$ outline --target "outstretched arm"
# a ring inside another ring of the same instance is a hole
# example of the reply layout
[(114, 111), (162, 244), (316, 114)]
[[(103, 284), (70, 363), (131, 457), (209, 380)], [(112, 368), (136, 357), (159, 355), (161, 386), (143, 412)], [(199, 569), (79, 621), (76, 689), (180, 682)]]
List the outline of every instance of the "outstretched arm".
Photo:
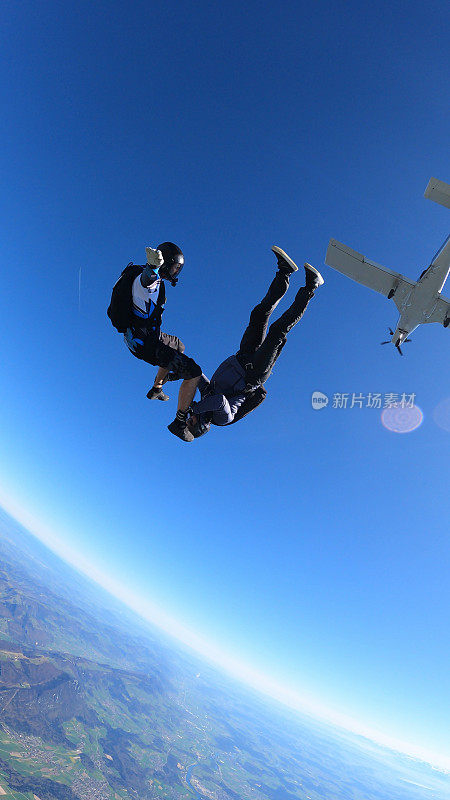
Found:
[(159, 269), (164, 262), (161, 252), (150, 247), (146, 247), (147, 265), (145, 266), (141, 275), (141, 282), (144, 287), (147, 287), (155, 283), (159, 276)]

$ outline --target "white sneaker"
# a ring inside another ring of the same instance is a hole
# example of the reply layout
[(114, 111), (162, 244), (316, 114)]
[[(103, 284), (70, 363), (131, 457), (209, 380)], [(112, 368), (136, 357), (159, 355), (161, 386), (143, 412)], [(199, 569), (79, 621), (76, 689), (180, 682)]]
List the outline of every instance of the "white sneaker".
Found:
[(305, 262), (304, 266), (306, 277), (306, 283), (307, 287), (316, 288), (324, 284), (324, 280), (322, 276), (318, 270), (309, 263)]
[(287, 255), (287, 253), (277, 246), (272, 246), (272, 251), (276, 254), (279, 269), (290, 274), (297, 271), (298, 268), (294, 261)]

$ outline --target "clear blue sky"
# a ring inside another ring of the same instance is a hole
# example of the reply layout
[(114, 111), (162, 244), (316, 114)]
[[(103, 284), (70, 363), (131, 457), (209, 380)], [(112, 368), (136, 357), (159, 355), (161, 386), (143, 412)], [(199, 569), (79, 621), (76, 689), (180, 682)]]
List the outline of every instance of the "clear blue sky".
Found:
[[(2, 33), (2, 253), (0, 409), (1, 476), (5, 505), (23, 508), (56, 534), (60, 550), (67, 548), (181, 622), (264, 673), (369, 726), (439, 754), (448, 753), (449, 662), (448, 499), (450, 434), (432, 420), (435, 407), (450, 397), (449, 332), (436, 325), (419, 328), (401, 360), (392, 348), (378, 346), (397, 317), (394, 305), (323, 267), (326, 282), (292, 336), (269, 384), (266, 404), (242, 424), (214, 432), (192, 445), (183, 445), (165, 430), (176, 408), (173, 385), (171, 404), (151, 403), (144, 398), (155, 371), (131, 357), (105, 316), (111, 285), (128, 261), (144, 262), (144, 247), (168, 239), (182, 245), (187, 262), (177, 289), (169, 287), (164, 329), (178, 334), (207, 374), (236, 349), (249, 312), (273, 275), (272, 243), (280, 244), (296, 259), (321, 266), (330, 235), (388, 266), (417, 278), (449, 231), (450, 212), (422, 198), (430, 176), (449, 181), (448, 2), (284, 2), (280, 3), (132, 2), (4, 2), (0, 14)], [(415, 432), (399, 436), (384, 429), (377, 410), (311, 410), (310, 396), (315, 389), (327, 392), (415, 392), (425, 421)]]

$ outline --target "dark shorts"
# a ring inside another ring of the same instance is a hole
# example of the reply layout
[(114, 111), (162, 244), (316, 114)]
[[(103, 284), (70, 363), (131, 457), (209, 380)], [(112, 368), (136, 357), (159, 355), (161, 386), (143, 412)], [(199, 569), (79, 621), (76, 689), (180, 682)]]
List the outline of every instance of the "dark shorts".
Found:
[(152, 365), (165, 368), (176, 377), (173, 379), (189, 379), (199, 377), (202, 373), (200, 366), (191, 358), (185, 355), (185, 346), (179, 338), (161, 331), (158, 338), (147, 337), (142, 348), (141, 346), (134, 354), (138, 358)]

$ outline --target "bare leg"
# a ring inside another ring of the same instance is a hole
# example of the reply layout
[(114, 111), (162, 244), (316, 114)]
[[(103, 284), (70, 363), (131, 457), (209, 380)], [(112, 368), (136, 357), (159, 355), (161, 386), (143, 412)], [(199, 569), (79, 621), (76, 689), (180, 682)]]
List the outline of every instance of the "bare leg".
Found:
[(191, 404), (195, 394), (195, 392), (201, 376), (189, 379), (183, 380), (179, 390), (178, 402), (178, 406), (177, 411), (185, 412)]
[(153, 388), (162, 388), (162, 387), (164, 383), (165, 379), (169, 372), (169, 370), (163, 367), (159, 367), (154, 381)]
[(178, 401), (178, 408), (174, 421), (168, 425), (168, 430), (183, 441), (188, 442), (192, 442), (195, 438), (187, 426), (187, 412), (195, 394), (196, 388), (200, 380), (200, 376), (194, 378), (184, 379), (180, 387)]

